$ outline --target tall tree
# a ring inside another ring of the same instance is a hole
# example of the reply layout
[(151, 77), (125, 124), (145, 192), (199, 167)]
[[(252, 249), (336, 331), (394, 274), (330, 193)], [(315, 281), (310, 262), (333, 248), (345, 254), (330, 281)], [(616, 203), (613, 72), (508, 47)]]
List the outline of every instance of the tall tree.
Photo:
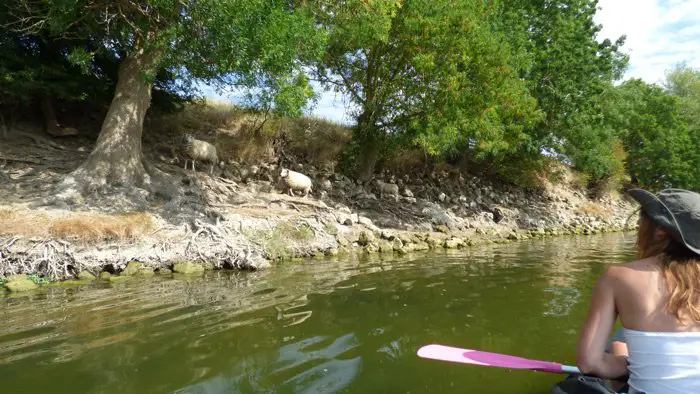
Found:
[(495, 16), (492, 1), (478, 0), (451, 1), (439, 0), (379, 0), (370, 2), (362, 0), (329, 1), (324, 7), (321, 22), (328, 27), (330, 34), (325, 57), (316, 67), (316, 75), (324, 84), (348, 95), (358, 111), (354, 115), (357, 123), (347, 161), (356, 165), (354, 172), (360, 180), (370, 179), (383, 149), (401, 143), (418, 145), (431, 155), (448, 152), (461, 145), (471, 146), (479, 156), (499, 155), (517, 148), (519, 142), (526, 137), (522, 132), (539, 117), (535, 101), (528, 93), (513, 66), (509, 46), (491, 29), (490, 20)]
[(689, 134), (687, 125), (681, 116), (679, 99), (658, 86), (648, 84), (638, 79), (633, 79), (620, 84), (615, 98), (606, 109), (605, 115), (617, 130), (627, 153), (627, 169), (632, 178), (640, 186), (654, 191), (669, 187), (694, 188), (700, 187), (700, 177), (697, 173), (697, 147)]
[(87, 64), (97, 52), (112, 53), (119, 61), (118, 76), (112, 100), (95, 147), (87, 160), (67, 178), (81, 186), (98, 187), (102, 185), (150, 187), (151, 179), (142, 157), (141, 138), (144, 118), (151, 102), (153, 82), (158, 71), (164, 69), (186, 80), (197, 78), (215, 84), (257, 89), (260, 102), (274, 106), (284, 112), (296, 113), (311, 93), (299, 60), (321, 55), (324, 34), (314, 25), (313, 17), (304, 4), (280, 0), (239, 0), (231, 1), (209, 0), (186, 1), (156, 0), (143, 1), (131, 0), (114, 1), (108, 0), (17, 0), (10, 7), (14, 21), (6, 26), (23, 35), (47, 33), (65, 39), (87, 37), (99, 45), (94, 52), (75, 45), (70, 56), (77, 64)]
[(694, 69), (690, 67), (685, 63), (680, 63), (666, 73), (666, 80), (663, 85), (665, 89), (680, 99), (680, 114), (688, 124), (691, 131), (695, 138), (700, 138), (700, 69)]
[(503, 31), (512, 47), (518, 49), (518, 56), (522, 57), (520, 74), (527, 82), (530, 93), (536, 98), (539, 106), (545, 115), (542, 121), (528, 131), (530, 138), (540, 143), (540, 150), (551, 149), (570, 158), (575, 166), (587, 172), (595, 178), (609, 173), (608, 165), (615, 165), (610, 148), (616, 139), (610, 128), (601, 128), (600, 114), (606, 92), (610, 90), (612, 82), (621, 79), (629, 58), (620, 52), (625, 40), (624, 35), (613, 42), (607, 39), (599, 42), (596, 37), (602, 27), (594, 22), (598, 0), (511, 0), (503, 2), (495, 26), (497, 30)]

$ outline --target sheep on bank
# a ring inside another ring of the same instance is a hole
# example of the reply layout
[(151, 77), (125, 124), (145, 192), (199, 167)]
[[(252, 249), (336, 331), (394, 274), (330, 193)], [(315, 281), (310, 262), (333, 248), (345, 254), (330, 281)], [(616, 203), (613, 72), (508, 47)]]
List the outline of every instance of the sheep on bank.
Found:
[(304, 192), (303, 198), (306, 198), (308, 194), (312, 191), (312, 183), (311, 179), (307, 176), (303, 174), (284, 168), (281, 170), (280, 177), (284, 183), (287, 188), (287, 192), (292, 196), (295, 196), (293, 192), (294, 190), (298, 190)]
[[(192, 135), (186, 134), (183, 139), (185, 144), (185, 152), (187, 156), (189, 156), (192, 162), (192, 170), (195, 171), (195, 161), (198, 160), (211, 163), (210, 174), (212, 174), (214, 165), (218, 163), (218, 157), (216, 148), (211, 144), (207, 142), (195, 139)], [(187, 167), (187, 159), (185, 159), (185, 170)]]
[(375, 178), (374, 182), (379, 192), (380, 199), (386, 194), (392, 196), (397, 200), (399, 196), (399, 188), (397, 184), (391, 183), (386, 183), (380, 180), (376, 179)]

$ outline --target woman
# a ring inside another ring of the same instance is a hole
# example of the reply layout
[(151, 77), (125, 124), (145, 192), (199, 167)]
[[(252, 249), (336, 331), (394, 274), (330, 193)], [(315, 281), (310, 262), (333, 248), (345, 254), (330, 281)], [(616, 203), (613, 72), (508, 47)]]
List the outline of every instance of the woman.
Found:
[[(661, 394), (666, 393), (700, 393), (700, 194), (680, 189), (666, 189), (655, 195), (639, 188), (628, 192), (642, 206), (637, 241), (637, 261), (608, 267), (599, 279), (593, 294), (578, 346), (577, 364), (583, 373), (614, 380), (629, 374), (629, 393)], [(623, 326), (623, 346), (618, 346), (609, 353), (603, 351), (618, 316)]]

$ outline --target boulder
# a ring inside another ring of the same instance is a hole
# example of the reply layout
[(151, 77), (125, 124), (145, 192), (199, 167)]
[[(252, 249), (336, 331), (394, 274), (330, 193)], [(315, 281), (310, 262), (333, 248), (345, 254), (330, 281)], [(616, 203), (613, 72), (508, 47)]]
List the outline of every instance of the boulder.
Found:
[(187, 274), (199, 274), (204, 272), (204, 267), (200, 265), (191, 263), (175, 263), (172, 270), (176, 273)]

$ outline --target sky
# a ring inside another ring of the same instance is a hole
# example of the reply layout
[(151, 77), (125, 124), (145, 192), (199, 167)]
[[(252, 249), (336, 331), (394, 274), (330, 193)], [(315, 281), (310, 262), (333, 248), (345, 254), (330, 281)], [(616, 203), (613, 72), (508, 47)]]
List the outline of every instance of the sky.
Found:
[[(649, 83), (659, 83), (664, 80), (665, 72), (680, 62), (686, 62), (689, 67), (700, 68), (700, 0), (599, 0), (599, 9), (595, 18), (596, 22), (604, 26), (598, 37), (599, 42), (608, 37), (613, 41), (624, 34), (627, 38), (622, 50), (630, 56), (628, 69), (623, 79), (640, 78)], [(323, 92), (319, 85), (314, 85), (315, 89), (321, 94), (318, 103), (309, 111), (312, 115), (340, 123), (349, 124), (353, 123), (346, 113), (345, 106), (347, 102), (341, 95), (331, 92)], [(217, 95), (213, 90), (205, 88), (205, 94), (209, 97), (224, 101), (231, 101), (231, 99)]]

